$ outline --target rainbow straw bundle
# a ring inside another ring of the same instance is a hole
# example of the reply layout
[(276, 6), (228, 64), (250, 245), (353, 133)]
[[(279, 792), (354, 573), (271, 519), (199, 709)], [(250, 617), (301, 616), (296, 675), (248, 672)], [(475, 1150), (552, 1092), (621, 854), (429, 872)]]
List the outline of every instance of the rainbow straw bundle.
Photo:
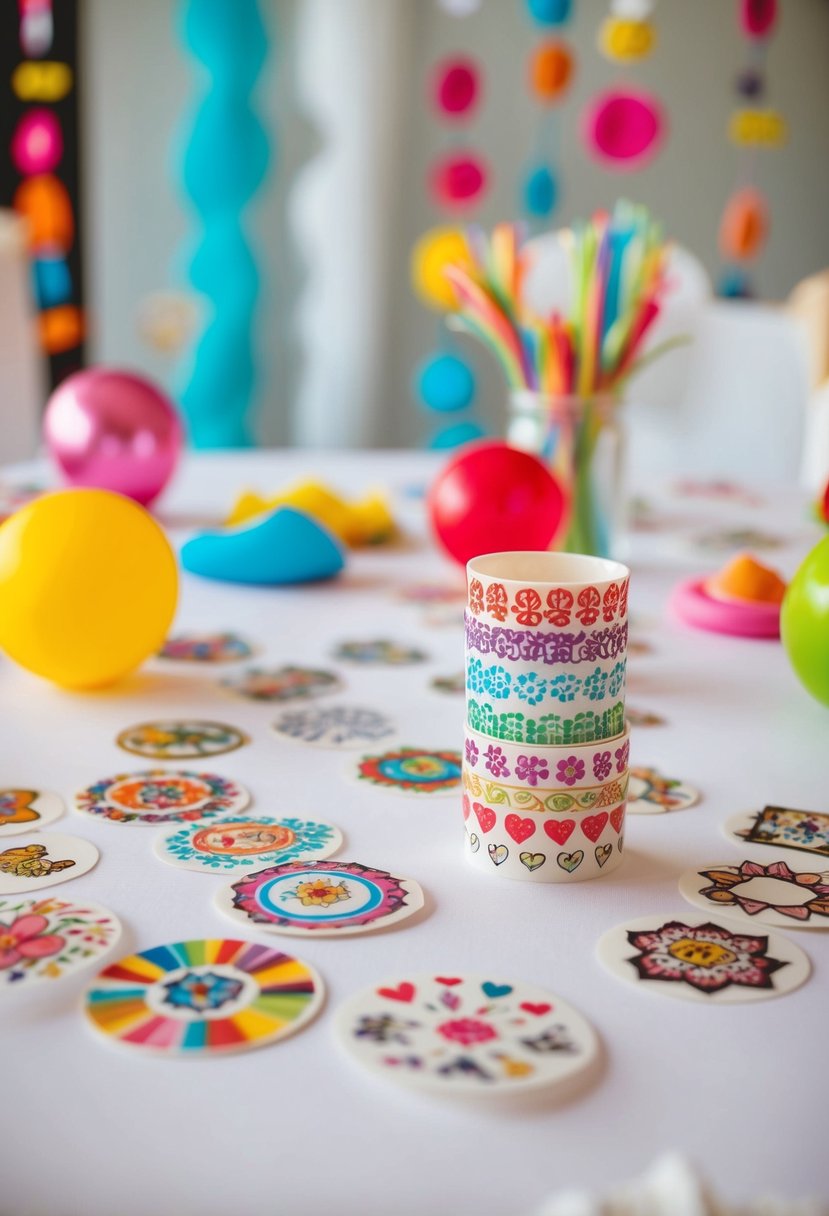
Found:
[(602, 436), (611, 438), (614, 409), (630, 376), (677, 340), (669, 341), (645, 354), (644, 343), (659, 313), (666, 286), (666, 248), (658, 228), (644, 207), (619, 201), (610, 214), (601, 213), (561, 234), (569, 265), (569, 315), (554, 312), (545, 320), (527, 305), (524, 289), (529, 253), (522, 245), (517, 225), (497, 225), (489, 239), (480, 229), (467, 232), (471, 264), (443, 267), (460, 303), (454, 323), (479, 339), (492, 351), (504, 372), (512, 395), (513, 409), (509, 437), (515, 445), (533, 451), (546, 461), (569, 494), (570, 506), (563, 537), (557, 538), (557, 546), (571, 551), (609, 556), (619, 509), (618, 461), (615, 457), (601, 469), (597, 454)]
[(522, 296), (528, 255), (521, 245), (518, 225), (498, 224), (489, 240), (481, 230), (472, 229), (467, 234), (474, 268), (448, 265), (443, 272), (453, 285), (461, 304), (456, 318), (461, 327), (480, 339), (497, 357), (510, 387), (552, 394), (584, 397), (617, 392), (642, 362), (643, 342), (659, 313), (665, 286), (666, 245), (646, 208), (620, 200), (610, 214), (602, 212), (562, 234), (569, 257), (572, 290), (569, 317), (554, 312), (547, 320), (535, 315)]

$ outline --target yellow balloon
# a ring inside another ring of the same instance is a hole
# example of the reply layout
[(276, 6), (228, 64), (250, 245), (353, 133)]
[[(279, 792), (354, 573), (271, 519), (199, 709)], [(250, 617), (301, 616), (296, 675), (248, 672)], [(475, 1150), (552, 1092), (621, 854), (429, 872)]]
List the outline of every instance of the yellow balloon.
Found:
[(461, 229), (444, 227), (431, 229), (422, 235), (413, 248), (411, 256), (411, 273), (413, 287), (424, 303), (438, 311), (456, 311), (459, 307), (459, 301), (454, 288), (443, 273), (446, 265), (458, 265), (464, 268), (473, 268), (471, 252), (466, 237)]
[(0, 647), (21, 666), (66, 688), (87, 689), (105, 686), (125, 675), (162, 647), (175, 612), (178, 586), (177, 560), (163, 531), (147, 511), (128, 498), (105, 490), (76, 488), (44, 495), (15, 512), (0, 527)]

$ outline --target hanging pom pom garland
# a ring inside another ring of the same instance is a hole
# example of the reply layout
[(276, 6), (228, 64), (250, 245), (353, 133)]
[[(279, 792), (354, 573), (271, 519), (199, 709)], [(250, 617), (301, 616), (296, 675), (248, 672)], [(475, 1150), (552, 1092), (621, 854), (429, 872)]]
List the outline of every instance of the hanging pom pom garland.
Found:
[(533, 220), (541, 226), (552, 217), (560, 198), (558, 156), (560, 137), (559, 109), (567, 97), (575, 69), (574, 50), (560, 34), (571, 18), (573, 9), (570, 0), (526, 0), (527, 12), (539, 30), (539, 39), (530, 56), (528, 67), (528, 84), (532, 97), (540, 109), (534, 151), (522, 180), (521, 209), (532, 227)]
[[(657, 155), (665, 139), (667, 128), (665, 111), (659, 99), (642, 89), (629, 86), (624, 80), (597, 95), (589, 101), (583, 116), (583, 135), (589, 153), (607, 168), (615, 170), (638, 170)], [(598, 47), (603, 56), (623, 68), (633, 67), (652, 53), (657, 41), (655, 28), (650, 18), (654, 0), (611, 0), (610, 11), (598, 31)]]
[(777, 111), (764, 105), (766, 90), (766, 57), (768, 42), (774, 32), (778, 13), (777, 0), (736, 0), (738, 25), (747, 45), (747, 62), (736, 76), (734, 86), (739, 102), (729, 119), (728, 132), (731, 142), (736, 145), (738, 155), (735, 189), (726, 203), (720, 223), (718, 243), (724, 266), (719, 285), (719, 295), (732, 298), (747, 298), (754, 293), (745, 265), (760, 256), (767, 240), (770, 226), (768, 210), (764, 196), (753, 184), (757, 150), (779, 148), (785, 143), (787, 135), (785, 120)]
[[(473, 405), (476, 387), (474, 374), (445, 325), (444, 314), (455, 311), (460, 304), (454, 287), (444, 273), (446, 265), (473, 265), (473, 258), (462, 226), (486, 193), (490, 175), (486, 161), (465, 137), (464, 130), (477, 111), (481, 97), (481, 72), (475, 60), (464, 53), (440, 60), (429, 75), (429, 99), (436, 118), (451, 135), (446, 148), (436, 156), (427, 173), (426, 189), (434, 207), (446, 221), (428, 230), (417, 241), (411, 253), (410, 271), (413, 289), (421, 302), (439, 314), (437, 349), (422, 361), (413, 374), (412, 393), (423, 407), (438, 417), (460, 413)], [(448, 449), (483, 435), (483, 429), (472, 419), (452, 420), (432, 434), (429, 446)], [(440, 7), (449, 15), (459, 18), (473, 14), (479, 5), (468, 0), (440, 0)]]

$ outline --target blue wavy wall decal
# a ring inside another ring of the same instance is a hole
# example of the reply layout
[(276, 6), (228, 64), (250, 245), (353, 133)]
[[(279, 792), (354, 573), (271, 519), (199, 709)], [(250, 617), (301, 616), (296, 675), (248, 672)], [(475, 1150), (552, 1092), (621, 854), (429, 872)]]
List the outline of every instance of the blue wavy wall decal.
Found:
[(196, 250), (189, 265), (189, 281), (203, 299), (207, 314), (204, 326), (182, 369), (182, 386), (178, 395), (194, 447), (204, 448), (249, 446), (253, 441), (250, 416), (256, 382), (254, 323), (260, 278), (254, 253), (245, 231), (245, 211), (265, 177), (269, 159), (268, 138), (250, 103), (250, 95), (267, 56), (268, 42), (257, 0), (185, 0), (180, 11), (183, 46), (207, 69), (208, 83), (192, 122), (183, 161), (182, 182), (200, 221)]

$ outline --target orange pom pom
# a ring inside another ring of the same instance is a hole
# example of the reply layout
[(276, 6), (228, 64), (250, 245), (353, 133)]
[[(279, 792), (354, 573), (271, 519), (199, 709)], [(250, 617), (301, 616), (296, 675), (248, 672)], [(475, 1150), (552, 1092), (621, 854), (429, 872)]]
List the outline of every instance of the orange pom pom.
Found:
[(572, 56), (566, 44), (558, 40), (545, 40), (534, 50), (530, 64), (530, 82), (532, 91), (540, 101), (549, 105), (559, 99), (568, 87), (572, 76), (574, 65)]
[(725, 258), (741, 261), (751, 259), (757, 255), (765, 242), (769, 227), (767, 207), (763, 198), (755, 189), (745, 189), (733, 194), (726, 206), (721, 222), (719, 236), (720, 250)]

